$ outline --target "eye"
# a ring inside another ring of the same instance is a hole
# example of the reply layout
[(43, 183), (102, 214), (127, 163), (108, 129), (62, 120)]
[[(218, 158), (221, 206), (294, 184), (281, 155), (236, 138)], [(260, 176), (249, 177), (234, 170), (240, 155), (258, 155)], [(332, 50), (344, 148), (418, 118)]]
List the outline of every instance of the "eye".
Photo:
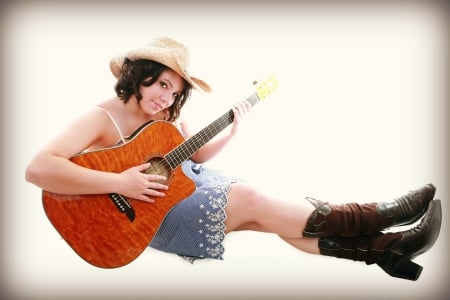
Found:
[(160, 84), (161, 87), (165, 89), (168, 87), (167, 83), (161, 81)]
[(173, 95), (173, 99), (178, 99), (180, 96), (181, 95), (177, 93), (173, 93), (172, 97)]

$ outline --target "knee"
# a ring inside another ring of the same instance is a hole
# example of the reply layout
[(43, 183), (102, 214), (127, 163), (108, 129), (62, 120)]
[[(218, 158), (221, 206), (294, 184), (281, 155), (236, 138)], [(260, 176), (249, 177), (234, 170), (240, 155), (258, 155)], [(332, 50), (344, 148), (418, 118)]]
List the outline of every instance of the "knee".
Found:
[(259, 193), (254, 189), (249, 186), (241, 184), (233, 184), (228, 194), (228, 204), (225, 209), (227, 216), (225, 223), (228, 232), (236, 230), (260, 230), (259, 219), (261, 215), (263, 200), (259, 197)]
[(265, 197), (257, 190), (253, 187), (249, 185), (243, 184), (233, 184), (230, 193), (230, 200), (241, 206), (245, 207), (247, 209), (257, 209), (263, 205), (265, 201), (264, 202)]

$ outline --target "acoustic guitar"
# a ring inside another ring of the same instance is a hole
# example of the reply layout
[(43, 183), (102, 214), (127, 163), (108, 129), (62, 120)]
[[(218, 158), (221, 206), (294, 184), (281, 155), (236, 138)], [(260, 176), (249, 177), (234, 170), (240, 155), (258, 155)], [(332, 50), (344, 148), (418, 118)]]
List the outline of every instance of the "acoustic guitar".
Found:
[[(145, 172), (149, 174), (161, 174), (167, 178), (165, 184), (170, 185), (164, 196), (153, 204), (128, 198), (116, 193), (107, 194), (75, 195), (56, 194), (45, 190), (42, 191), (43, 206), (47, 217), (62, 237), (81, 258), (95, 266), (105, 268), (114, 268), (124, 266), (138, 257), (151, 242), (165, 216), (173, 206), (193, 193), (196, 188), (194, 182), (183, 173), (181, 163), (188, 159), (202, 146), (233, 122), (234, 115), (231, 109), (186, 141), (177, 128), (168, 121), (155, 121), (144, 124), (135, 131), (128, 142), (122, 145), (83, 153), (69, 159), (74, 163), (87, 168), (103, 171), (119, 173), (127, 169), (148, 162), (152, 163)], [(253, 105), (267, 97), (278, 85), (276, 79), (272, 76), (256, 85), (256, 91), (246, 99)]]

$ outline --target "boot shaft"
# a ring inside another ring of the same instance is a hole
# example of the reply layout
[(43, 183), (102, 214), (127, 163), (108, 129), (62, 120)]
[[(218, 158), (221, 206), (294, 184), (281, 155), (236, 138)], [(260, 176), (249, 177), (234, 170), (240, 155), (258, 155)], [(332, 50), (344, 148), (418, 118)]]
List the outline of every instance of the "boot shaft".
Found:
[(394, 224), (393, 218), (386, 218), (377, 211), (377, 203), (363, 204), (351, 203), (335, 205), (322, 204), (315, 209), (308, 219), (303, 234), (306, 237), (315, 237), (336, 236), (353, 237), (361, 235), (370, 235), (375, 233)]
[(322, 201), (309, 198), (307, 198), (316, 208), (309, 217), (306, 224), (303, 232), (303, 236), (308, 237), (317, 237), (336, 236), (353, 237), (363, 235), (371, 235), (390, 227), (401, 225), (411, 224), (419, 219), (425, 212), (429, 203), (433, 198), (436, 190), (432, 184), (428, 184), (419, 189), (413, 191), (390, 202), (371, 203), (365, 204), (352, 203), (336, 205), (332, 205)]
[(391, 233), (384, 234), (380, 232), (372, 236), (363, 236), (354, 238), (338, 237), (327, 237), (319, 239), (319, 244), (320, 254), (333, 257), (349, 259), (357, 261), (362, 261), (369, 265), (375, 263), (394, 245), (401, 240), (402, 236), (401, 234)]

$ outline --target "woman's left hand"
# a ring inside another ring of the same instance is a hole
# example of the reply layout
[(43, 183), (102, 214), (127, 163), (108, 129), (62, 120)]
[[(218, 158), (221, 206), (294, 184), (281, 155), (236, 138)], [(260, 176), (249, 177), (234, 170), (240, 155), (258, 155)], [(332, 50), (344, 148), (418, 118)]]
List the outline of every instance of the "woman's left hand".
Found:
[(236, 133), (237, 133), (240, 126), (245, 118), (250, 112), (252, 106), (251, 105), (248, 101), (244, 100), (237, 102), (233, 105), (232, 109), (234, 113), (234, 120), (232, 124), (231, 132), (230, 132), (233, 137)]

